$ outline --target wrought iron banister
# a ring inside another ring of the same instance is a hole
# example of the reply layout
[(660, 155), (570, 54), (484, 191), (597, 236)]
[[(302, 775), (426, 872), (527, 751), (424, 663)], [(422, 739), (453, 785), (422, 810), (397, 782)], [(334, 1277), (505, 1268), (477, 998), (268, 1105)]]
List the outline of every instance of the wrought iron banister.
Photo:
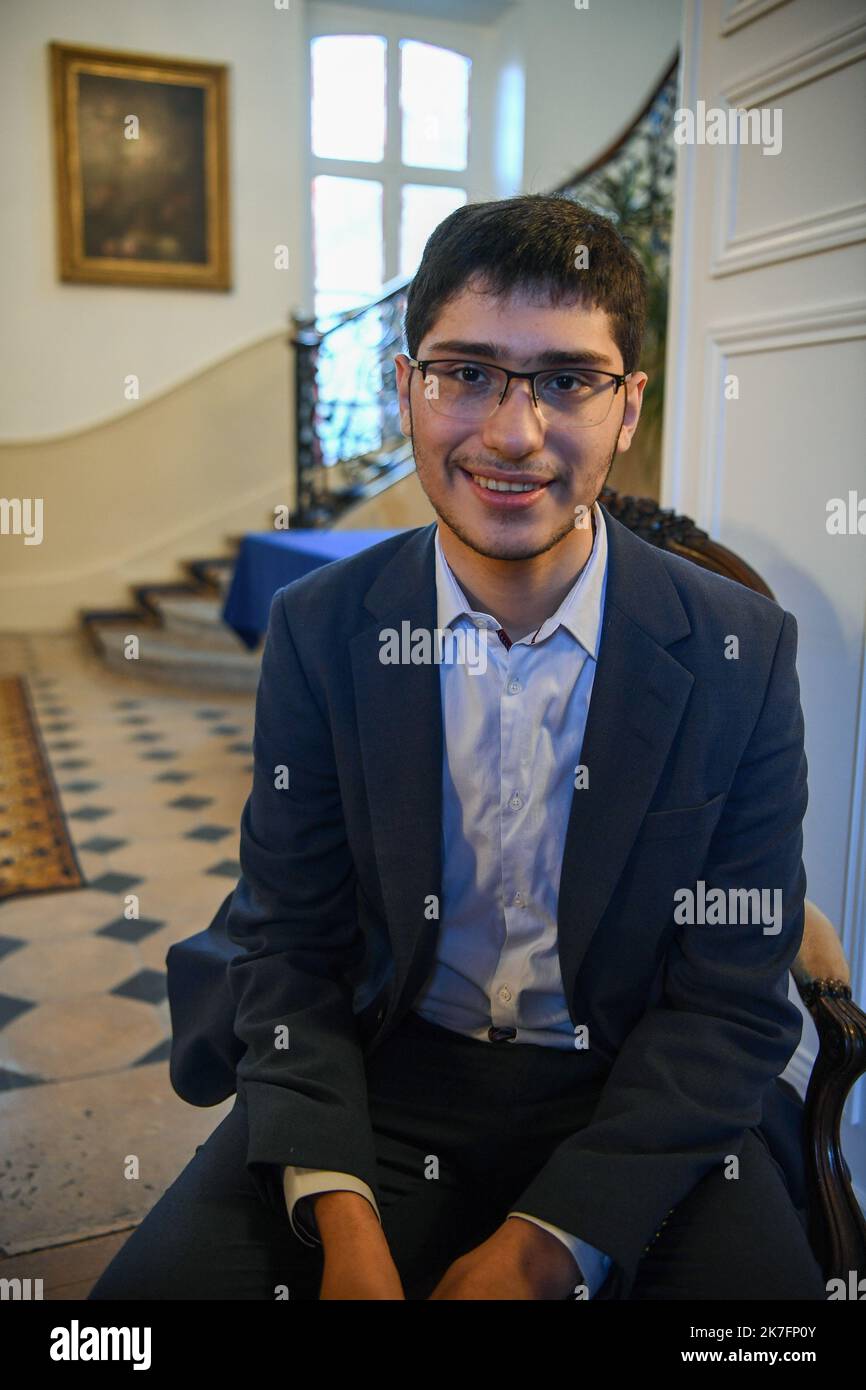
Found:
[(346, 312), (323, 330), (312, 320), (297, 320), (291, 341), (295, 351), (296, 433), (296, 506), (292, 521), (299, 525), (329, 525), (344, 508), (364, 495), (368, 484), (379, 481), (399, 460), (394, 457), (405, 442), (400, 427), (393, 356), (402, 347), (402, 323), (409, 280), (403, 279), (386, 286), (373, 303)]

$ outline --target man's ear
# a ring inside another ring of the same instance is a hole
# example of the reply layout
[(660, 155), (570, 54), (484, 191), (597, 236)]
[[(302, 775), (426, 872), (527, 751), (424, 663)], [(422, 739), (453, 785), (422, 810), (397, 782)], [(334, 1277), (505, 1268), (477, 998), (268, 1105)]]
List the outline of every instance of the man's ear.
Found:
[(623, 415), (623, 423), (620, 428), (620, 433), (616, 443), (616, 453), (624, 453), (631, 448), (631, 438), (638, 426), (638, 421), (641, 416), (641, 407), (644, 402), (644, 387), (649, 378), (644, 371), (636, 371), (632, 374), (631, 381), (627, 381), (622, 390), (627, 392), (626, 399), (626, 410)]
[(400, 414), (401, 430), (405, 437), (411, 438), (412, 433), (411, 416), (409, 404), (409, 393), (411, 377), (413, 369), (409, 364), (404, 354), (398, 354), (394, 359), (397, 377), (396, 381)]

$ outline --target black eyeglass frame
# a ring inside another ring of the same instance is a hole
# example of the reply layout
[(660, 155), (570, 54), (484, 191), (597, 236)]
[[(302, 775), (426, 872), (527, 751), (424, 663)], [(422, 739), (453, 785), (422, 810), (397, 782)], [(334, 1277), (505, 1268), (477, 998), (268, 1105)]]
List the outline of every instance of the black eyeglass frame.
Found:
[[(571, 370), (578, 372), (582, 371), (607, 376), (615, 381), (611, 404), (618, 391), (634, 375), (633, 371), (626, 373), (615, 373), (594, 367), (583, 367), (563, 365), (559, 367), (548, 367), (530, 372), (513, 371), (495, 363), (484, 363), (465, 358), (417, 359), (405, 354), (409, 365), (421, 371), (422, 377), (426, 376), (427, 368), (436, 363), (494, 368), (506, 374), (506, 382), (502, 392), (490, 415), (502, 404), (512, 379), (529, 380), (534, 407), (540, 411), (535, 385), (538, 376), (559, 372), (565, 373)], [(610, 411), (608, 406), (608, 411), (603, 420), (596, 422), (598, 424), (604, 423)]]

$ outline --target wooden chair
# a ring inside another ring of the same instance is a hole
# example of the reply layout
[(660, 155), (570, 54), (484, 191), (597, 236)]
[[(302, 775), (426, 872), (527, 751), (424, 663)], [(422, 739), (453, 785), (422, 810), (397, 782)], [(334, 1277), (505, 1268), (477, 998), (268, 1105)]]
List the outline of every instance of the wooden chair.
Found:
[[(866, 1069), (866, 1016), (852, 999), (849, 967), (837, 930), (823, 912), (807, 898), (803, 939), (791, 971), (801, 998), (814, 1021), (819, 1039), (819, 1049), (806, 1090), (803, 1133), (810, 1242), (826, 1279), (839, 1278), (848, 1286), (850, 1270), (866, 1275), (866, 1221), (853, 1192), (850, 1173), (842, 1153), (840, 1133), (843, 1108), (851, 1088)], [(630, 497), (605, 487), (600, 499), (611, 514), (646, 541), (678, 554), (773, 599), (772, 591), (755, 571), (738, 556), (709, 537), (687, 517), (659, 507), (653, 499)]]

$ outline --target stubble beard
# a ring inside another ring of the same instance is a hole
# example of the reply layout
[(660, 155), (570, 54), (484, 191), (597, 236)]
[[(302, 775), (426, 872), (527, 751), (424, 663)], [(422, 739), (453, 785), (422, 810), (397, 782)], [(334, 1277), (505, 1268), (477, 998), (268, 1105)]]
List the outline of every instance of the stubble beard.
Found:
[[(526, 560), (548, 552), (572, 534), (576, 525), (574, 516), (567, 520), (541, 543), (528, 543), (517, 550), (511, 549), (503, 550), (503, 543), (495, 544), (490, 549), (472, 537), (463, 525), (453, 509), (442, 503), (435, 504), (427, 493), (437, 515), (450, 529), (462, 543), (477, 554), (492, 559), (515, 560)], [(613, 445), (602, 479), (593, 498), (585, 504), (590, 510), (605, 484), (616, 456), (619, 431)], [(411, 444), (419, 478), (423, 485), (423, 469), (418, 467), (419, 453), (414, 433), (414, 426), (410, 399), (409, 406)], [(452, 463), (450, 467), (457, 467), (457, 463)]]

